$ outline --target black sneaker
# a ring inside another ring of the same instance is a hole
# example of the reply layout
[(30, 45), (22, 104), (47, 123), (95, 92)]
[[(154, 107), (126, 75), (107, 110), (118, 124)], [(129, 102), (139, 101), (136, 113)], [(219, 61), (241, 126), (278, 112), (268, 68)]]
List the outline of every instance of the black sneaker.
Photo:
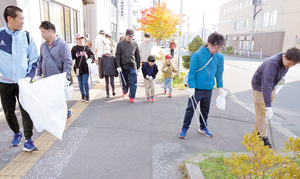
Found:
[(85, 100), (85, 95), (82, 95), (81, 101), (84, 102)]
[(112, 93), (114, 97), (116, 94), (115, 92)]
[(272, 148), (272, 146), (268, 139), (268, 137), (262, 137), (262, 139), (261, 139), (264, 143), (264, 145), (270, 147), (268, 148)]
[(90, 100), (89, 95), (86, 95), (85, 103), (86, 102), (90, 102)]
[(109, 100), (110, 98), (110, 96), (108, 94), (105, 98), (105, 100)]

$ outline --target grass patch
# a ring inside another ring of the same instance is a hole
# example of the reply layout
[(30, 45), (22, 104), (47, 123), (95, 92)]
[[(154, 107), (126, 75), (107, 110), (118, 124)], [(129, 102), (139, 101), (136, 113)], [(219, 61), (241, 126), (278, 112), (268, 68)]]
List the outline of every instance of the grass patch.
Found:
[(224, 158), (223, 154), (218, 157), (209, 157), (202, 161), (198, 163), (199, 166), (205, 178), (213, 179), (218, 178), (236, 178), (236, 176), (231, 174), (230, 175), (230, 171), (226, 165), (225, 165), (224, 161), (223, 157)]
[[(172, 84), (173, 90), (183, 90), (187, 88), (187, 87), (184, 86), (183, 81), (184, 77), (186, 73), (182, 72), (180, 72), (179, 75), (179, 77), (177, 77), (177, 74), (174, 74)], [(163, 83), (164, 82), (164, 78), (163, 73), (160, 77), (160, 79)]]

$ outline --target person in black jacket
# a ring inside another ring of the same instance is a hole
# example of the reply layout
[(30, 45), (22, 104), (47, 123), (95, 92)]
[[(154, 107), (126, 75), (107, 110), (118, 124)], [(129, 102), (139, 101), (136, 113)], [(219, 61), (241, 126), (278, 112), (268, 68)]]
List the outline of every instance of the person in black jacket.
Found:
[(88, 86), (89, 71), (87, 62), (91, 62), (91, 63), (95, 61), (94, 55), (88, 45), (85, 45), (84, 38), (83, 34), (77, 33), (76, 35), (77, 45), (73, 47), (71, 51), (73, 61), (75, 58), (75, 63), (73, 68), (78, 80), (80, 91), (82, 95), (82, 97), (81, 101), (90, 102), (89, 93), (89, 84)]
[(115, 75), (117, 78), (117, 74), (115, 62), (115, 57), (109, 53), (111, 49), (110, 45), (105, 45), (104, 48), (104, 53), (102, 57), (101, 56), (100, 69), (100, 77), (102, 80), (105, 76), (106, 88), (106, 92), (107, 96), (106, 96), (105, 100), (107, 100), (110, 98), (109, 91), (109, 82), (110, 82), (112, 89), (112, 95), (114, 96), (116, 95), (115, 90), (114, 79)]
[(122, 88), (123, 92), (122, 97), (125, 97), (130, 87), (129, 99), (132, 104), (134, 101), (135, 96), (137, 87), (137, 70), (139, 70), (140, 66), (140, 56), (139, 52), (138, 45), (135, 41), (131, 40), (133, 39), (134, 32), (131, 28), (126, 30), (125, 40), (119, 42), (117, 46), (116, 57), (116, 63), (118, 72), (125, 77), (121, 77), (122, 81)]
[(147, 62), (145, 62), (142, 66), (142, 71), (144, 79), (144, 83), (146, 95), (146, 102), (150, 102), (150, 97), (152, 102), (154, 102), (155, 101), (154, 96), (155, 88), (155, 84), (154, 80), (156, 77), (157, 72), (158, 74), (158, 69), (156, 64), (155, 63), (155, 57), (152, 55), (151, 54), (148, 58)]

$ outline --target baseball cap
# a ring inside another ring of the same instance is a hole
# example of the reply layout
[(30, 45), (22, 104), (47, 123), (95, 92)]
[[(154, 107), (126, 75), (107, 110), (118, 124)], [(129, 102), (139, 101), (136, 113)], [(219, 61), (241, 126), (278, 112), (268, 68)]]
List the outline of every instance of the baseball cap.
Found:
[(134, 31), (131, 29), (127, 29), (126, 31), (126, 35), (129, 36), (134, 36)]
[(76, 35), (76, 39), (83, 38), (84, 38), (84, 35), (80, 33), (77, 33)]
[(99, 33), (101, 34), (105, 34), (105, 31), (104, 30), (100, 30)]
[(172, 58), (172, 55), (168, 54), (165, 56), (165, 59), (170, 58)]

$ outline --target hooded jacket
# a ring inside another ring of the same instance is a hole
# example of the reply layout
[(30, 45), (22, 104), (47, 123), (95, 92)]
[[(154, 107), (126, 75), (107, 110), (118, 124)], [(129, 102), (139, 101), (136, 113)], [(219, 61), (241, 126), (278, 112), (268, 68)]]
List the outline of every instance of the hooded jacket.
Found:
[[(169, 65), (168, 66), (166, 62), (164, 62), (162, 67), (162, 72), (164, 76), (164, 78), (173, 78), (173, 72), (176, 73), (174, 72), (178, 72), (177, 71), (174, 66), (173, 64), (172, 66), (172, 63)], [(164, 72), (163, 69), (164, 69), (167, 68), (166, 72), (165, 70)]]
[(5, 77), (14, 81), (11, 82), (0, 79), (0, 82), (8, 84), (17, 83), (19, 79), (27, 77), (33, 78), (35, 75), (37, 66), (38, 58), (38, 54), (36, 44), (30, 34), (29, 37), (29, 43), (28, 43), (25, 30), (15, 31), (10, 30), (6, 25), (0, 28), (0, 73)]
[[(53, 41), (53, 44), (51, 48), (50, 47), (50, 52), (59, 65), (62, 70), (67, 73), (67, 77), (71, 75), (72, 61), (71, 52), (68, 44), (63, 40), (57, 36), (57, 40)], [(47, 41), (43, 43), (42, 44), (40, 48), (40, 59), (38, 63), (37, 77), (38, 76), (42, 76), (45, 78), (56, 74), (60, 74), (61, 72), (56, 65), (49, 54), (47, 49), (48, 47), (48, 43)]]
[[(224, 68), (224, 60), (223, 55), (219, 52), (213, 55), (209, 51), (208, 47), (200, 47), (200, 49), (195, 52), (191, 55), (190, 61), (190, 65), (188, 77), (188, 82), (189, 88), (194, 88), (204, 90), (211, 90), (214, 88), (215, 82), (216, 80), (217, 84), (217, 88), (222, 88), (223, 86), (223, 79), (222, 79)], [(204, 66), (209, 61), (212, 56), (212, 59), (211, 61), (205, 68), (198, 72), (196, 71), (198, 70)]]

